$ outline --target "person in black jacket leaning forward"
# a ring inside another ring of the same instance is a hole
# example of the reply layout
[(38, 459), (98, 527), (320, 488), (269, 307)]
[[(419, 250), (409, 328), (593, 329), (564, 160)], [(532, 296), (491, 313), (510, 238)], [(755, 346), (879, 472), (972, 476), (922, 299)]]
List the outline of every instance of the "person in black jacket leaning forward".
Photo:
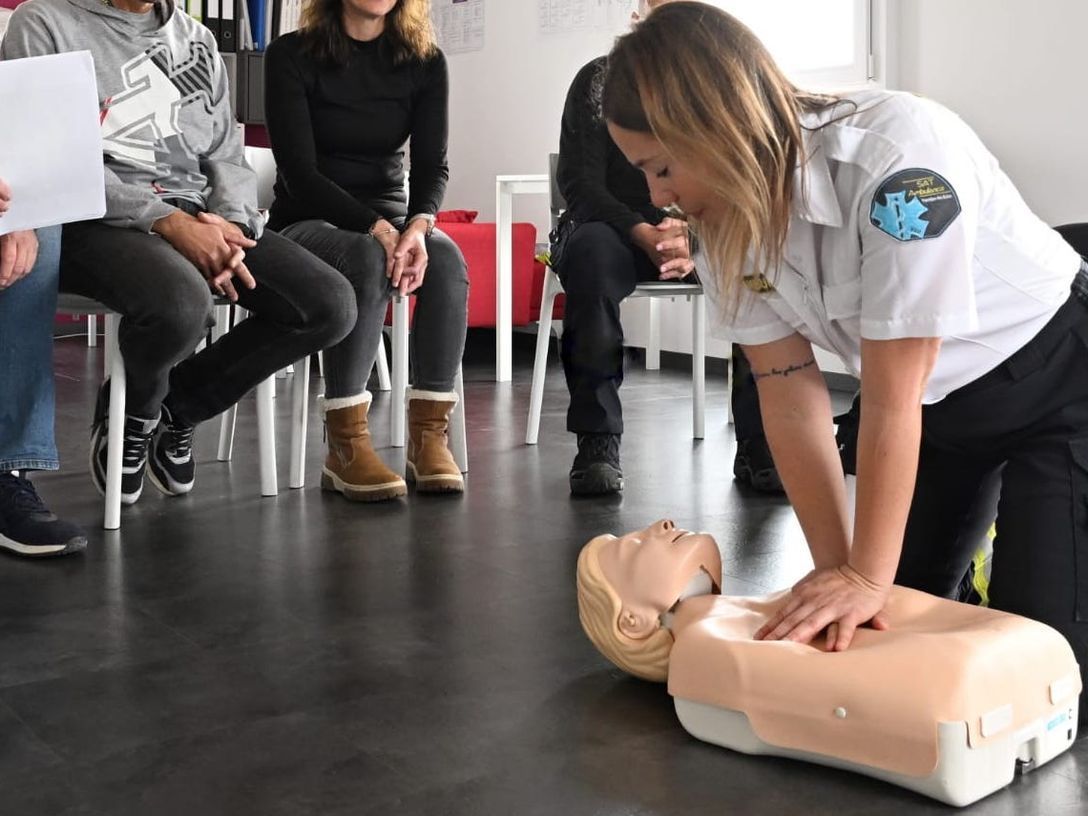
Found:
[[(437, 47), (429, 14), (430, 0), (313, 0), (304, 11), (300, 31), (276, 39), (266, 53), (266, 119), (278, 171), (270, 225), (337, 268), (351, 282), (358, 307), (357, 323), (345, 339), (325, 352), (326, 397), (324, 406), (329, 446), (321, 484), (353, 500), (376, 501), (405, 495), (406, 482), (382, 462), (373, 449), (369, 436), (367, 378), (378, 348), (387, 305), (394, 293), (417, 295), (412, 350), (413, 387), (409, 389), (407, 475), (419, 491), (461, 492), (464, 480), (447, 447), (448, 418), (457, 400), (453, 384), (463, 352), (467, 321), (467, 269), (459, 249), (433, 225), (447, 184), (448, 79), (446, 59)], [(410, 140), (412, 169), (407, 198), (404, 189), (403, 147)]]
[[(578, 451), (570, 472), (570, 492), (581, 496), (620, 492), (624, 485), (619, 453), (623, 422), (619, 390), (623, 377), (623, 336), (619, 305), (641, 281), (688, 279), (694, 270), (685, 223), (654, 207), (642, 171), (630, 165), (612, 141), (600, 114), (600, 96), (607, 58), (592, 60), (578, 72), (568, 92), (562, 119), (557, 181), (568, 206), (553, 235), (552, 264), (566, 291), (561, 352), (570, 398), (567, 419), (567, 430), (577, 435)], [(733, 470), (739, 480), (768, 493), (782, 490), (763, 432), (756, 390), (744, 356), (734, 349), (738, 370), (733, 398), (738, 446)], [(642, 0), (643, 14), (670, 0)]]

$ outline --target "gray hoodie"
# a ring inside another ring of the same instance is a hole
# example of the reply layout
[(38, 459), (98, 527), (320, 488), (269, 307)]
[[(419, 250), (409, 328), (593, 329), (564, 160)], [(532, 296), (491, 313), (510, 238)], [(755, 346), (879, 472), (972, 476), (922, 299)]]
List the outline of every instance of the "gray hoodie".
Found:
[(149, 232), (153, 223), (177, 210), (164, 199), (183, 199), (233, 222), (244, 224), (259, 236), (264, 223), (257, 210), (256, 175), (245, 161), (243, 142), (231, 112), (227, 75), (210, 31), (183, 12), (170, 8), (164, 23), (154, 10), (144, 15), (118, 10), (99, 0), (31, 0), (17, 7), (0, 48), (2, 60), (89, 49), (94, 58), (100, 104), (106, 183), (106, 224)]

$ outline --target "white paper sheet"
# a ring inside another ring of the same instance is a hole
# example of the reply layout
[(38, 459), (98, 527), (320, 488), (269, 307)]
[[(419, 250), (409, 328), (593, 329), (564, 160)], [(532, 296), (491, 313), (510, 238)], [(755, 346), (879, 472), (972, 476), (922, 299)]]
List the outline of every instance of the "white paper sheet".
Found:
[(485, 27), (485, 11), (484, 0), (435, 0), (431, 7), (432, 19), (434, 24), (439, 45), (446, 54), (461, 53), (480, 50), (484, 47)]
[(105, 210), (104, 175), (97, 92), (93, 61), (88, 51), (0, 62), (0, 175), (13, 190), (10, 210), (0, 218), (0, 234), (104, 216)]

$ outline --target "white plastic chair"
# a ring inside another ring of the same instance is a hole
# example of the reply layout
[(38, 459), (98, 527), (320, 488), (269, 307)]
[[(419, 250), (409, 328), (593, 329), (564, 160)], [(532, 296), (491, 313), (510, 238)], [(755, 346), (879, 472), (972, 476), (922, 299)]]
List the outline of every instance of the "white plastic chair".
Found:
[[(58, 313), (70, 315), (105, 315), (105, 375), (110, 381), (110, 401), (108, 419), (107, 452), (107, 466), (103, 528), (109, 530), (120, 529), (121, 493), (121, 474), (126, 392), (126, 374), (118, 343), (118, 332), (120, 316), (98, 301), (81, 296), (61, 293), (58, 300)], [(270, 377), (257, 387), (258, 429), (262, 496), (274, 496), (278, 491), (275, 457), (275, 435), (272, 402), (274, 391), (274, 378)], [(294, 466), (294, 453), (298, 449), (297, 434), (305, 435), (305, 411), (300, 425), (293, 423), (292, 462)], [(305, 395), (297, 393), (308, 378), (296, 378), (296, 398), (304, 405)], [(226, 329), (221, 317), (213, 331), (219, 337)], [(223, 415), (231, 415), (231, 432), (235, 407)], [(217, 303), (217, 311), (225, 308), (224, 303)], [(220, 449), (222, 453), (223, 440), (221, 436)]]
[[(667, 297), (672, 299), (681, 295), (692, 304), (692, 378), (693, 438), (704, 439), (705, 421), (705, 298), (701, 285), (676, 281), (639, 284), (628, 298), (648, 298), (650, 307), (649, 338), (646, 357), (648, 369), (658, 369), (660, 364), (660, 322), (657, 299)], [(536, 444), (538, 440), (540, 417), (553, 319), (554, 300), (564, 290), (558, 277), (549, 266), (545, 274), (542, 293), (530, 403), (526, 432), (526, 444)], [(549, 154), (550, 200), (553, 228), (566, 205), (556, 180), (557, 154)], [(727, 390), (731, 394), (732, 366), (727, 367)]]

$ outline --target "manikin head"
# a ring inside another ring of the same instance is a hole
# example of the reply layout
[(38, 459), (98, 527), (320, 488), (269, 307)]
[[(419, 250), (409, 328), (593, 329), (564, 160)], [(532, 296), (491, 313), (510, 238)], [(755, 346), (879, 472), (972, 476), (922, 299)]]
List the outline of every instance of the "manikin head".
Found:
[(715, 540), (707, 534), (679, 530), (670, 520), (661, 520), (644, 529), (619, 537), (604, 535), (592, 539), (582, 550), (577, 565), (577, 584), (580, 620), (587, 635), (601, 653), (618, 667), (643, 679), (662, 682), (667, 678), (668, 660), (673, 641), (672, 634), (663, 624), (663, 618), (701, 577), (708, 578), (713, 592), (721, 591), (721, 559)]

